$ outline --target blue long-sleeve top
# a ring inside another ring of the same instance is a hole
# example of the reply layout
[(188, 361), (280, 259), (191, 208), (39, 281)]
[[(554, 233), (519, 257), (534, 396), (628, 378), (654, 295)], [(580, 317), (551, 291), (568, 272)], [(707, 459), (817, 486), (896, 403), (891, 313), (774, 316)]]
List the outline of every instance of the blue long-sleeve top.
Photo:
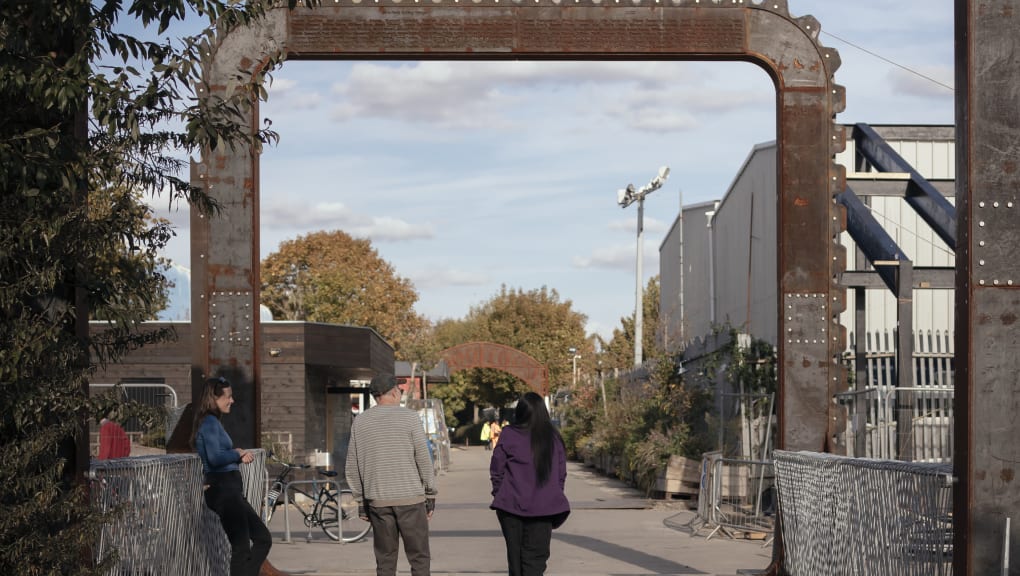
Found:
[(242, 457), (233, 447), (232, 440), (216, 416), (208, 414), (201, 423), (195, 441), (197, 451), (203, 463), (203, 472), (206, 474), (233, 471), (238, 470), (238, 464)]

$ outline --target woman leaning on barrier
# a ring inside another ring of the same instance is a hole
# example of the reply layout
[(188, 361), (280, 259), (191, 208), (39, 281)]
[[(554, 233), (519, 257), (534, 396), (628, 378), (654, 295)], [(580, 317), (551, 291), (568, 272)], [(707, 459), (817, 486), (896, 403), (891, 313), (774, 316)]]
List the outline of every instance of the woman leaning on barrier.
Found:
[(196, 411), (190, 445), (198, 452), (203, 464), (206, 505), (218, 515), (231, 546), (230, 576), (257, 576), (269, 552), (272, 542), (270, 532), (245, 499), (239, 464), (252, 462), (254, 456), (246, 450), (233, 447), (232, 441), (220, 421), (221, 416), (228, 413), (234, 401), (230, 384), (224, 377), (206, 379), (203, 393)]

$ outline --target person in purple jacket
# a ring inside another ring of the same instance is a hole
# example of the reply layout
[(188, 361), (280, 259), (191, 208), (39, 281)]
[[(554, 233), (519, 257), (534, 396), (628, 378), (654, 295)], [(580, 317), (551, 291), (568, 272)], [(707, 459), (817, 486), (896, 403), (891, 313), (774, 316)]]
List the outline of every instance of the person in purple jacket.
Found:
[(494, 448), (490, 463), (493, 500), (490, 506), (496, 512), (506, 544), (509, 576), (539, 576), (544, 574), (549, 556), (552, 530), (563, 524), (570, 512), (570, 507), (564, 491), (566, 476), (566, 457), (564, 443), (559, 433), (553, 425), (542, 397), (533, 392), (528, 392), (517, 403), (514, 415), (514, 424), (503, 429), (499, 442)]

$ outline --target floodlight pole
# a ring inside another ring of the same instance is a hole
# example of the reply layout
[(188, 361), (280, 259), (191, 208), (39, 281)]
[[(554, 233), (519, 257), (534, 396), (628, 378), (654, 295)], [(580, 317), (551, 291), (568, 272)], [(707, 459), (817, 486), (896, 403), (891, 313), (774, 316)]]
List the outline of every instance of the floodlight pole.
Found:
[(637, 234), (636, 275), (634, 339), (634, 368), (640, 367), (643, 362), (643, 292), (642, 275), (643, 253), (643, 211), (645, 197), (662, 186), (669, 174), (669, 167), (661, 167), (657, 176), (639, 190), (635, 192), (633, 184), (618, 193), (618, 202), (623, 209), (636, 201), (638, 205)]
[(576, 389), (577, 379), (577, 360), (581, 358), (581, 356), (577, 354), (577, 349), (572, 347), (567, 350), (571, 354), (572, 364), (572, 387)]
[(637, 239), (635, 309), (634, 334), (634, 368), (640, 367), (643, 362), (643, 288), (642, 284), (643, 262), (643, 218), (645, 194), (641, 194), (638, 200)]

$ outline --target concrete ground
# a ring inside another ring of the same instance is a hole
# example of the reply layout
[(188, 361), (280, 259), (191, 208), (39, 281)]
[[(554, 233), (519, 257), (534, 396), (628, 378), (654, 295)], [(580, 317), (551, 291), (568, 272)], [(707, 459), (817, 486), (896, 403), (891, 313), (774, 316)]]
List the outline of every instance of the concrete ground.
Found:
[[(652, 501), (622, 482), (605, 477), (578, 463), (569, 463), (566, 490), (572, 505), (572, 515), (562, 527), (554, 532), (547, 575), (580, 575), (645, 576), (692, 575), (732, 576), (752, 573), (769, 565), (772, 546), (763, 547), (760, 541), (732, 540), (721, 534), (706, 541), (707, 530), (693, 536), (687, 525), (696, 517), (681, 501)], [(488, 473), (489, 454), (481, 447), (453, 447), (450, 469), (440, 473), (438, 506), (431, 522), (432, 573), (439, 575), (481, 575), (506, 573), (505, 547), (494, 512), (488, 509), (490, 499)], [(375, 572), (370, 532), (368, 539), (346, 545), (329, 540), (318, 527), (309, 532), (295, 511), (290, 514), (291, 542), (284, 542), (284, 515), (278, 510), (270, 525), (275, 541), (269, 558), (276, 568), (295, 574), (326, 576), (367, 576)], [(409, 575), (409, 566), (401, 552), (397, 573)]]

